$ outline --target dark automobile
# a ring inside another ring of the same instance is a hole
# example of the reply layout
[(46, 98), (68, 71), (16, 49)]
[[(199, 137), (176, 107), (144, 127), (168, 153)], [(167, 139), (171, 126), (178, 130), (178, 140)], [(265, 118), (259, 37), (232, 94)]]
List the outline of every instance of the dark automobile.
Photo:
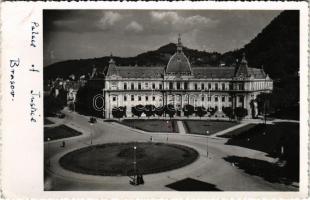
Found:
[(91, 123), (96, 123), (97, 121), (98, 120), (94, 117), (91, 117), (89, 121)]
[(56, 117), (61, 118), (65, 118), (65, 114), (61, 113), (56, 113), (56, 115), (55, 113)]

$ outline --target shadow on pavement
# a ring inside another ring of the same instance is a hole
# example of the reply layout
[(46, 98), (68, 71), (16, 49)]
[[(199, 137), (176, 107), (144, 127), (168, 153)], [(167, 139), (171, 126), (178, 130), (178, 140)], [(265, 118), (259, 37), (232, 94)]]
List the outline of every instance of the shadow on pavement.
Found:
[(166, 185), (166, 187), (173, 189), (177, 191), (221, 191), (220, 189), (216, 188), (216, 185), (201, 181), (189, 178), (187, 178), (176, 182)]

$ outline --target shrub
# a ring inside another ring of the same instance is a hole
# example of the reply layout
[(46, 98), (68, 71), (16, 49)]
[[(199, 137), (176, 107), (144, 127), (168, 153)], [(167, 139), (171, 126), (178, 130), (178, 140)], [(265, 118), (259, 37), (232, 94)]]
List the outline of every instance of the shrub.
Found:
[(147, 117), (154, 116), (155, 115), (155, 111), (156, 107), (153, 105), (146, 105), (144, 108), (144, 112)]
[(234, 118), (233, 114), (233, 110), (232, 107), (223, 107), (222, 110), (226, 116), (230, 119), (233, 119)]
[(184, 105), (183, 109), (184, 115), (188, 117), (189, 116), (193, 114), (194, 112), (194, 106), (187, 104), (185, 105)]
[(155, 114), (159, 116), (162, 116), (164, 113), (164, 107), (160, 106), (161, 107), (156, 107), (155, 110)]
[(125, 116), (126, 111), (126, 107), (119, 106), (121, 107), (114, 107), (112, 110), (112, 116), (115, 118), (119, 118), (119, 119)]
[(206, 108), (202, 106), (200, 106), (196, 107), (195, 111), (196, 110), (195, 114), (200, 117), (202, 117), (207, 114), (207, 112)]
[(133, 115), (138, 116), (136, 117), (141, 117), (141, 116), (144, 111), (144, 106), (140, 104), (139, 105), (133, 106), (131, 110)]
[(211, 116), (215, 114), (217, 110), (217, 108), (215, 108), (209, 107), (207, 110), (208, 113), (210, 113), (209, 117), (210, 116)]
[(166, 115), (167, 113), (171, 119), (174, 115), (175, 115), (176, 111), (174, 107), (175, 106), (171, 104), (167, 104), (169, 105), (166, 105), (164, 110)]
[(247, 109), (246, 109), (242, 107), (239, 107), (235, 108), (235, 114), (238, 120), (240, 120), (245, 117), (248, 113)]

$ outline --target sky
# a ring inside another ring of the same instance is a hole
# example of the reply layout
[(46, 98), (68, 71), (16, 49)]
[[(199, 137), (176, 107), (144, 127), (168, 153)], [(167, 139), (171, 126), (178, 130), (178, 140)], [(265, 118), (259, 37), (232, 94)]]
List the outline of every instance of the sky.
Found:
[(222, 53), (236, 49), (241, 48), (249, 42), (282, 11), (264, 10), (248, 10), (244, 11), (238, 10), (131, 10), (44, 10), (43, 17), (44, 34), (43, 38), (44, 42), (44, 66), (57, 62), (72, 59), (79, 59), (101, 57), (110, 55), (112, 52), (114, 56), (126, 57), (133, 56), (148, 51), (155, 50), (164, 45), (177, 42), (177, 37), (180, 32), (183, 45), (189, 48), (211, 52), (217, 52)]

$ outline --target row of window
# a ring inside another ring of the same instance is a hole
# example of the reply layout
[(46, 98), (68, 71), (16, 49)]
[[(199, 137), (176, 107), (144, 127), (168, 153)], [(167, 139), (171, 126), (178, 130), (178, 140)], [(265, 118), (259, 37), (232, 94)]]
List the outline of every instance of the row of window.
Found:
[[(218, 102), (220, 97), (218, 96), (214, 96), (214, 101), (217, 102)], [(222, 102), (225, 102), (227, 97), (226, 96), (222, 96), (221, 99)], [(242, 103), (244, 99), (243, 98), (241, 95), (239, 98), (238, 97), (240, 103)], [(135, 101), (135, 96), (133, 95), (130, 96), (131, 101)], [(112, 99), (113, 102), (117, 101), (117, 97), (115, 96), (113, 96)], [(208, 99), (206, 100), (210, 102), (212, 99), (211, 95), (206, 98)], [(149, 96), (145, 96), (145, 101), (149, 101)], [(126, 101), (127, 101), (127, 96), (125, 96), (127, 95), (123, 96), (123, 100)], [(228, 102), (232, 102), (232, 99), (229, 95), (228, 100)], [(142, 101), (142, 97), (140, 96), (138, 96), (138, 101)], [(152, 96), (152, 101), (156, 101), (156, 97), (154, 96)], [(205, 97), (203, 95), (201, 98), (201, 101), (205, 101)], [(198, 99), (194, 100), (197, 101), (197, 100)]]
[[(135, 87), (134, 83), (131, 83), (130, 85), (130, 89), (133, 90), (135, 89)], [(125, 82), (123, 86), (124, 90), (127, 90), (128, 88), (127, 82), (126, 84)], [(138, 90), (141, 90), (142, 88), (142, 87), (141, 83), (138, 83)], [(156, 87), (155, 83), (152, 83), (152, 87), (151, 88), (155, 90), (156, 88)], [(145, 83), (145, 88), (149, 88), (149, 84), (147, 83)], [(159, 84), (159, 88), (161, 91), (162, 87), (162, 84)]]
[[(242, 83), (237, 84), (233, 85), (234, 84), (230, 83), (227, 88), (227, 84), (223, 83), (222, 84), (216, 83), (215, 82), (213, 89), (216, 90), (228, 90), (226, 89), (233, 90), (244, 90), (244, 84)], [(179, 90), (183, 90), (181, 89), (188, 90), (189, 88), (188, 83), (186, 82), (176, 82), (176, 88), (174, 82), (169, 82), (168, 85), (168, 89), (171, 90), (175, 90), (173, 89)], [(211, 90), (212, 88), (212, 84), (210, 83), (206, 84), (202, 83), (201, 84), (195, 83), (194, 86), (194, 90)], [(124, 90), (128, 90), (129, 89), (129, 85), (127, 83), (123, 83), (123, 88)], [(151, 83), (151, 89), (155, 90), (157, 88), (155, 83)], [(135, 90), (135, 85), (136, 84), (132, 83), (130, 85), (130, 90)], [(138, 87), (137, 88), (138, 90), (142, 90), (142, 83), (138, 83)], [(163, 86), (160, 82), (158, 85), (158, 89), (161, 90), (163, 89)], [(149, 83), (145, 83), (145, 85), (144, 89), (149, 89)], [(113, 86), (116, 87), (116, 86), (117, 85)]]

